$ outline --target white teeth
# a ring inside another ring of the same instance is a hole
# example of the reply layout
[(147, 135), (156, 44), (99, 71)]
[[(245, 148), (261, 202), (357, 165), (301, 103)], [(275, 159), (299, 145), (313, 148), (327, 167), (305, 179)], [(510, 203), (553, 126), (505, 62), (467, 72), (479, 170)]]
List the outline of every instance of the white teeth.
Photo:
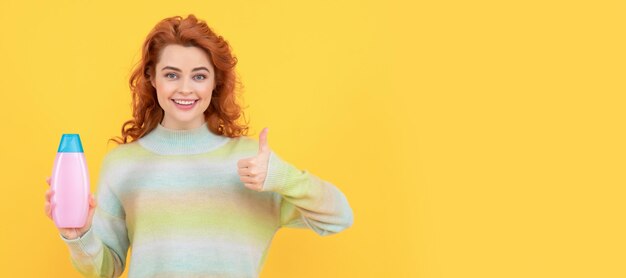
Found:
[(175, 103), (183, 105), (190, 105), (194, 103), (196, 101), (192, 101), (178, 100), (174, 100)]

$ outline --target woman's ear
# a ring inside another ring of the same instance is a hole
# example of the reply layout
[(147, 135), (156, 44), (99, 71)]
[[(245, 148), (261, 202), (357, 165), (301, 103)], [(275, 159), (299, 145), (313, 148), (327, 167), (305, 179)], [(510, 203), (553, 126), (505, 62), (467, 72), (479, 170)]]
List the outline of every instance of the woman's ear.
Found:
[(150, 82), (155, 89), (156, 89), (155, 81), (153, 77), (151, 75), (149, 78)]

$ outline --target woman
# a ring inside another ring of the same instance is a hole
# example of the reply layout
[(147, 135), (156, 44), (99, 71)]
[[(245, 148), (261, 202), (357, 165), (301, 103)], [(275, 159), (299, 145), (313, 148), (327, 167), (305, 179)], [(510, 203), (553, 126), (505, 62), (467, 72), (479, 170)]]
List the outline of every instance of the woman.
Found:
[[(129, 277), (258, 277), (274, 233), (281, 227), (307, 227), (321, 235), (337, 233), (352, 225), (353, 214), (345, 196), (334, 186), (305, 171), (301, 171), (284, 161), (269, 148), (266, 128), (261, 132), (259, 142), (245, 137), (248, 127), (235, 121), (243, 115), (235, 97), (236, 78), (234, 70), (236, 62), (226, 41), (211, 30), (205, 23), (190, 15), (185, 19), (178, 17), (167, 18), (158, 23), (146, 38), (142, 58), (130, 79), (130, 87), (133, 94), (133, 118), (122, 125), (122, 136), (115, 139), (120, 145), (106, 155), (101, 170), (96, 199), (90, 194), (90, 206), (87, 224), (79, 229), (59, 229), (62, 239), (68, 245), (74, 267), (85, 276), (114, 277), (120, 276), (125, 267), (127, 251), (132, 246), (132, 260), (129, 269)], [(54, 192), (46, 192), (45, 212), (50, 218), (53, 207), (49, 201)]]

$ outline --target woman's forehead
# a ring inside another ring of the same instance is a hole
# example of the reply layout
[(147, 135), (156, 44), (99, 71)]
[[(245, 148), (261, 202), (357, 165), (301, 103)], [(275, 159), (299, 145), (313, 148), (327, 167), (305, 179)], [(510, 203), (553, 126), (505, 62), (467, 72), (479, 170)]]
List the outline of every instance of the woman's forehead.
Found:
[(185, 70), (190, 70), (195, 68), (202, 67), (213, 68), (212, 64), (208, 56), (203, 49), (193, 46), (167, 45), (163, 50), (159, 58), (160, 58), (158, 64), (166, 66), (170, 66)]

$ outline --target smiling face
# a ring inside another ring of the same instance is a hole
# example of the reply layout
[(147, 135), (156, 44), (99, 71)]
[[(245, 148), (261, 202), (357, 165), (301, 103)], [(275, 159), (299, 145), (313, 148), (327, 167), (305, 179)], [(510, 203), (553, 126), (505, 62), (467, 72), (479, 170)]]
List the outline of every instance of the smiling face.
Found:
[(177, 130), (197, 128), (205, 122), (204, 114), (210, 103), (212, 92), (215, 87), (215, 74), (214, 67), (207, 55), (202, 49), (194, 46), (168, 45), (163, 49), (155, 70), (155, 76), (150, 79), (152, 84), (156, 89), (159, 104), (164, 111), (164, 117), (161, 123), (164, 127)]

